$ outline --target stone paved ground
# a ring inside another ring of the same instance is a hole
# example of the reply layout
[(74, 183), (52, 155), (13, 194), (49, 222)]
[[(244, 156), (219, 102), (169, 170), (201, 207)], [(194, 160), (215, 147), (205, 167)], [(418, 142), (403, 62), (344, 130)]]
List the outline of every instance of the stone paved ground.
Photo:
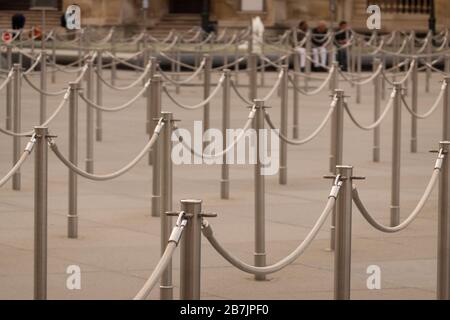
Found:
[[(150, 217), (151, 169), (144, 160), (131, 172), (111, 182), (93, 182), (79, 178), (79, 240), (70, 240), (66, 238), (67, 190), (67, 169), (50, 153), (49, 160), (48, 274), (48, 298), (53, 299), (131, 299), (141, 287), (158, 261), (159, 251), (159, 219)], [(404, 232), (388, 236), (370, 228), (354, 207), (352, 255), (352, 299), (431, 299), (435, 298), (436, 278), (437, 193), (435, 189), (418, 219)], [(270, 264), (285, 256), (299, 244), (315, 222), (327, 199), (330, 182), (321, 178), (328, 170), (330, 131), (328, 124), (324, 131), (306, 146), (289, 147), (288, 186), (279, 186), (277, 177), (266, 177), (266, 201), (267, 259)], [(292, 265), (269, 277), (269, 281), (255, 282), (252, 277), (237, 270), (220, 257), (204, 238), (202, 246), (202, 299), (333, 299), (333, 253), (328, 251), (329, 232), (327, 223), (306, 253)], [(221, 200), (219, 194), (220, 166), (185, 166), (174, 167), (174, 208), (179, 209), (179, 200), (192, 197), (202, 199), (205, 211), (216, 212), (220, 215), (210, 221), (214, 227), (216, 236), (224, 246), (245, 261), (253, 262), (253, 167), (244, 165), (231, 167), (231, 200)], [(0, 192), (0, 299), (31, 299), (33, 290), (33, 162), (30, 158), (22, 169), (23, 189), (19, 192), (12, 191), (10, 182)], [(355, 166), (355, 174), (365, 176), (367, 181), (357, 181), (361, 196), (372, 214), (386, 224), (389, 220), (391, 134), (391, 112), (382, 126), (382, 162), (371, 162), (372, 134), (357, 129), (346, 116), (344, 162)], [(429, 118), (419, 122), (419, 151), (415, 155), (409, 152), (410, 117), (404, 110), (402, 135), (402, 176), (401, 211), (403, 219), (413, 209), (425, 189), (436, 159), (428, 150), (437, 147), (441, 133), (441, 108)], [(97, 173), (111, 172), (127, 163), (146, 144), (144, 99), (140, 99), (134, 108), (118, 113), (104, 115), (104, 141), (95, 145), (95, 169)], [(330, 100), (328, 91), (324, 91), (319, 96), (301, 97), (300, 123), (302, 136), (309, 134), (318, 124), (326, 113)], [(371, 84), (364, 87), (362, 105), (355, 104), (355, 89), (342, 82), (341, 86), (350, 97), (350, 106), (357, 117), (366, 123), (372, 122), (373, 88)], [(38, 95), (24, 83), (23, 102), (23, 126), (30, 129), (38, 117)], [(58, 135), (57, 141), (63, 153), (67, 154), (68, 109), (64, 109), (51, 125), (51, 133)], [(193, 121), (201, 119), (201, 111), (184, 111), (164, 97), (163, 109), (175, 112), (175, 117), (182, 120), (179, 126), (192, 129)], [(423, 74), (421, 76), (419, 109), (423, 112), (432, 104), (440, 88), (440, 76), (434, 74), (430, 93), (425, 93)], [(82, 291), (66, 290), (66, 267), (73, 264), (80, 265), (82, 272)], [(12, 140), (3, 134), (0, 138), (0, 171), (5, 174), (11, 166)], [(382, 268), (382, 289), (370, 291), (366, 287), (366, 267), (376, 264)], [(242, 127), (248, 113), (246, 107), (233, 95), (231, 113), (232, 127)], [(105, 88), (104, 103), (109, 106), (117, 105), (131, 98), (139, 89), (118, 93)], [(179, 99), (190, 105), (200, 101), (202, 89), (198, 87), (182, 88)], [(85, 105), (80, 106), (80, 164), (85, 158)], [(221, 95), (213, 99), (211, 109), (212, 126), (220, 128)], [(279, 124), (279, 99), (275, 97), (269, 101), (273, 120)], [(126, 84), (137, 77), (137, 73), (121, 71), (119, 84)], [(178, 297), (179, 261), (177, 252), (174, 261), (175, 296)], [(59, 89), (73, 77), (58, 74), (57, 83), (49, 86), (53, 90)], [(0, 117), (5, 118), (4, 95), (2, 91)], [(266, 83), (274, 83), (275, 73), (268, 73)], [(59, 98), (48, 98), (52, 111)], [(259, 89), (260, 96), (269, 91), (267, 87)], [(157, 290), (150, 296), (157, 299)]]

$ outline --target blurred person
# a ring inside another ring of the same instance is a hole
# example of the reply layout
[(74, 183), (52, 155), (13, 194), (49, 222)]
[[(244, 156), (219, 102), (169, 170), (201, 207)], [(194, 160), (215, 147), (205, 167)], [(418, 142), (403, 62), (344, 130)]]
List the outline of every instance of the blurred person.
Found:
[(335, 39), (335, 43), (338, 49), (337, 52), (337, 60), (342, 71), (347, 71), (348, 67), (347, 50), (348, 49), (344, 46), (347, 45), (349, 40), (348, 37), (348, 33), (349, 27), (347, 22), (345, 21), (341, 21), (336, 32)]
[(312, 51), (313, 56), (314, 66), (321, 69), (327, 64), (327, 51), (324, 45), (327, 41), (328, 31), (327, 23), (324, 21), (319, 21), (318, 26), (313, 29), (311, 41), (313, 46)]
[(25, 26), (26, 21), (26, 17), (21, 13), (17, 13), (13, 15), (11, 21), (13, 30), (20, 30), (24, 28)]
[(304, 46), (298, 45), (306, 38), (309, 28), (308, 23), (305, 21), (301, 21), (298, 26), (299, 33), (298, 31), (297, 34), (297, 41), (295, 49), (299, 54), (300, 60), (300, 67), (303, 72), (306, 64), (306, 50)]

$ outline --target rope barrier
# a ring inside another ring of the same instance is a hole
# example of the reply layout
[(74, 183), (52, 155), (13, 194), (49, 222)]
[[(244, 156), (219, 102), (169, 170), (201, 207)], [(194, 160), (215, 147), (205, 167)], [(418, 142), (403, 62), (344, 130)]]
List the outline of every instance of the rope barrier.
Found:
[(183, 104), (179, 102), (171, 95), (166, 86), (163, 86), (163, 90), (165, 94), (169, 97), (170, 100), (178, 106), (184, 109), (190, 110), (194, 110), (202, 107), (211, 101), (214, 96), (218, 93), (222, 86), (222, 84), (225, 78), (226, 77), (222, 74), (221, 78), (219, 80), (217, 85), (208, 97), (203, 101), (195, 105), (189, 105)]
[(389, 111), (392, 107), (394, 103), (394, 99), (397, 93), (395, 88), (393, 88), (392, 92), (388, 101), (385, 108), (379, 118), (373, 123), (369, 125), (363, 125), (358, 122), (351, 112), (349, 107), (348, 106), (347, 102), (344, 101), (344, 107), (353, 123), (359, 128), (363, 130), (369, 131), (374, 129), (381, 125), (381, 124), (387, 115)]
[(265, 275), (277, 272), (283, 269), (297, 260), (308, 248), (317, 235), (330, 214), (335, 206), (336, 200), (342, 183), (338, 178), (332, 188), (325, 207), (315, 224), (311, 230), (299, 246), (291, 253), (283, 259), (272, 265), (263, 267), (258, 267), (250, 265), (240, 260), (227, 251), (218, 241), (214, 236), (213, 229), (207, 220), (203, 220), (203, 224), (202, 233), (217, 252), (226, 260), (235, 267), (244, 272), (257, 275)]
[(278, 76), (277, 80), (272, 88), (266, 96), (261, 99), (265, 101), (266, 101), (270, 99), (271, 97), (276, 91), (280, 85), (284, 74), (284, 70), (281, 70), (278, 75)]
[(38, 93), (43, 94), (47, 96), (60, 96), (66, 93), (68, 89), (64, 89), (56, 92), (50, 92), (41, 90), (40, 88), (33, 84), (31, 80), (27, 77), (29, 76), (25, 74), (23, 74), (23, 77), (28, 84), (29, 84), (31, 88), (38, 92)]
[(181, 239), (184, 229), (189, 221), (184, 217), (185, 213), (181, 212), (179, 215), (177, 222), (168, 241), (166, 248), (157, 265), (151, 275), (137, 294), (134, 298), (134, 300), (143, 300), (148, 297), (153, 288), (155, 287), (170, 263), (173, 255)]
[(194, 79), (204, 68), (207, 60), (203, 59), (197, 70), (187, 78), (183, 80), (177, 81), (172, 79), (158, 66), (159, 71), (160, 73), (166, 80), (175, 85), (180, 85), (188, 83)]
[(438, 156), (433, 172), (425, 190), (423, 194), (415, 208), (407, 218), (403, 222), (398, 225), (394, 227), (389, 227), (381, 224), (376, 221), (369, 213), (363, 204), (360, 198), (356, 187), (354, 187), (352, 193), (353, 201), (363, 216), (367, 221), (373, 227), (378, 230), (387, 233), (393, 233), (398, 232), (403, 230), (412, 223), (421, 211), (432, 192), (435, 185), (438, 179), (442, 165), (443, 160), (445, 156), (441, 149)]
[(132, 106), (146, 91), (149, 86), (151, 82), (151, 79), (149, 79), (144, 86), (137, 94), (137, 95), (127, 102), (119, 106), (113, 107), (107, 107), (99, 105), (96, 103), (90, 100), (86, 97), (80, 92), (78, 92), (78, 93), (82, 100), (86, 102), (87, 104), (96, 109), (107, 112), (117, 112), (125, 109)]
[(280, 139), (289, 144), (294, 145), (302, 145), (307, 143), (315, 138), (323, 129), (331, 117), (336, 106), (337, 102), (337, 98), (335, 95), (331, 103), (328, 111), (326, 115), (322, 121), (316, 129), (310, 135), (303, 139), (299, 140), (291, 139), (285, 136), (277, 129), (272, 121), (268, 112), (265, 112), (265, 117), (266, 121), (271, 129), (275, 130), (276, 133)]
[(48, 141), (50, 148), (61, 162), (69, 169), (79, 175), (87, 179), (95, 181), (105, 181), (114, 179), (121, 176), (129, 171), (136, 166), (139, 161), (150, 151), (156, 142), (164, 125), (161, 117), (158, 123), (150, 140), (138, 155), (130, 162), (122, 168), (112, 173), (108, 174), (98, 175), (89, 173), (79, 168), (66, 158), (62, 154), (59, 150), (54, 140), (48, 137)]
[(335, 69), (334, 65), (330, 70), (328, 75), (327, 77), (319, 87), (314, 90), (308, 92), (308, 91), (303, 90), (297, 86), (296, 82), (295, 81), (292, 77), (293, 76), (289, 76), (289, 80), (292, 84), (295, 90), (304, 95), (308, 96), (312, 96), (317, 94), (324, 89), (330, 80), (334, 72), (334, 67)]
[(110, 88), (117, 91), (126, 91), (136, 86), (147, 76), (151, 69), (152, 64), (151, 60), (147, 65), (142, 74), (134, 81), (130, 84), (126, 86), (116, 86), (110, 83), (103, 77), (101, 75), (98, 69), (96, 67), (95, 71), (97, 76), (100, 80), (103, 83)]
[(242, 129), (239, 129), (240, 132), (238, 136), (235, 136), (233, 142), (227, 146), (227, 148), (223, 150), (218, 153), (212, 155), (212, 154), (199, 153), (184, 141), (184, 139), (179, 133), (177, 127), (174, 128), (176, 129), (174, 132), (177, 137), (182, 145), (187, 150), (192, 154), (200, 158), (216, 159), (225, 155), (234, 148), (237, 144), (244, 136), (246, 132), (251, 126), (256, 113), (256, 106), (254, 105), (248, 116), (248, 118)]
[(14, 71), (11, 67), (11, 69), (8, 74), (6, 78), (2, 83), (1, 85), (0, 83), (0, 91), (4, 89), (11, 80), (13, 76), (14, 72)]
[(30, 141), (26, 146), (22, 154), (19, 159), (9, 172), (0, 180), (0, 188), (4, 186), (15, 173), (20, 169), (23, 164), (28, 158), (32, 151), (36, 140), (35, 136), (33, 135), (30, 140)]
[(423, 114), (419, 114), (415, 112), (410, 108), (405, 99), (405, 97), (402, 93), (402, 100), (406, 108), (411, 115), (415, 117), (420, 119), (424, 119), (430, 116), (437, 108), (444, 95), (446, 87), (447, 87), (447, 83), (444, 81), (441, 87), (441, 89), (438, 96), (436, 100), (432, 106), (427, 112)]

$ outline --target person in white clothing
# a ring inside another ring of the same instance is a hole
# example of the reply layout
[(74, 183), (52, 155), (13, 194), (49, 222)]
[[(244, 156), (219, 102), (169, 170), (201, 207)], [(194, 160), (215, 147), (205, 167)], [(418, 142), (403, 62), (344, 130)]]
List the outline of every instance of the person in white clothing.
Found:
[(312, 34), (312, 38), (311, 38), (313, 49), (312, 47), (312, 52), (314, 64), (314, 67), (318, 69), (323, 69), (327, 64), (327, 50), (324, 45), (327, 41), (328, 34), (328, 30), (327, 25), (325, 21), (320, 21), (317, 27), (313, 29)]

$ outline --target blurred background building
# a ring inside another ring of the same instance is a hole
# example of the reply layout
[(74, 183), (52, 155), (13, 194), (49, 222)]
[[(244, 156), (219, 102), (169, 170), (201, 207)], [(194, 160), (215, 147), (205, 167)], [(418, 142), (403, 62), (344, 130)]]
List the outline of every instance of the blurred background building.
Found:
[[(217, 28), (242, 27), (247, 26), (251, 17), (257, 15), (261, 17), (266, 27), (273, 29), (282, 29), (296, 25), (301, 20), (308, 20), (312, 26), (319, 20), (334, 22), (341, 20), (347, 20), (357, 31), (366, 29), (365, 23), (368, 16), (366, 9), (369, 4), (379, 4), (382, 10), (382, 31), (413, 29), (417, 31), (426, 31), (429, 27), (429, 21), (435, 11), (436, 25), (437, 29), (450, 26), (450, 0), (147, 0), (58, 0), (58, 10), (47, 14), (48, 26), (58, 26), (63, 9), (71, 4), (79, 4), (82, 10), (82, 24), (94, 26), (122, 26), (126, 28), (145, 27), (152, 29), (156, 32), (166, 33), (171, 29), (179, 29), (186, 30), (196, 25), (205, 27), (213, 25)], [(11, 27), (11, 17), (14, 13), (21, 12), (27, 17), (27, 27), (40, 24), (40, 12), (29, 11), (31, 0), (0, 0), (0, 27), (7, 28)], [(143, 9), (144, 3), (149, 3), (148, 9)]]

